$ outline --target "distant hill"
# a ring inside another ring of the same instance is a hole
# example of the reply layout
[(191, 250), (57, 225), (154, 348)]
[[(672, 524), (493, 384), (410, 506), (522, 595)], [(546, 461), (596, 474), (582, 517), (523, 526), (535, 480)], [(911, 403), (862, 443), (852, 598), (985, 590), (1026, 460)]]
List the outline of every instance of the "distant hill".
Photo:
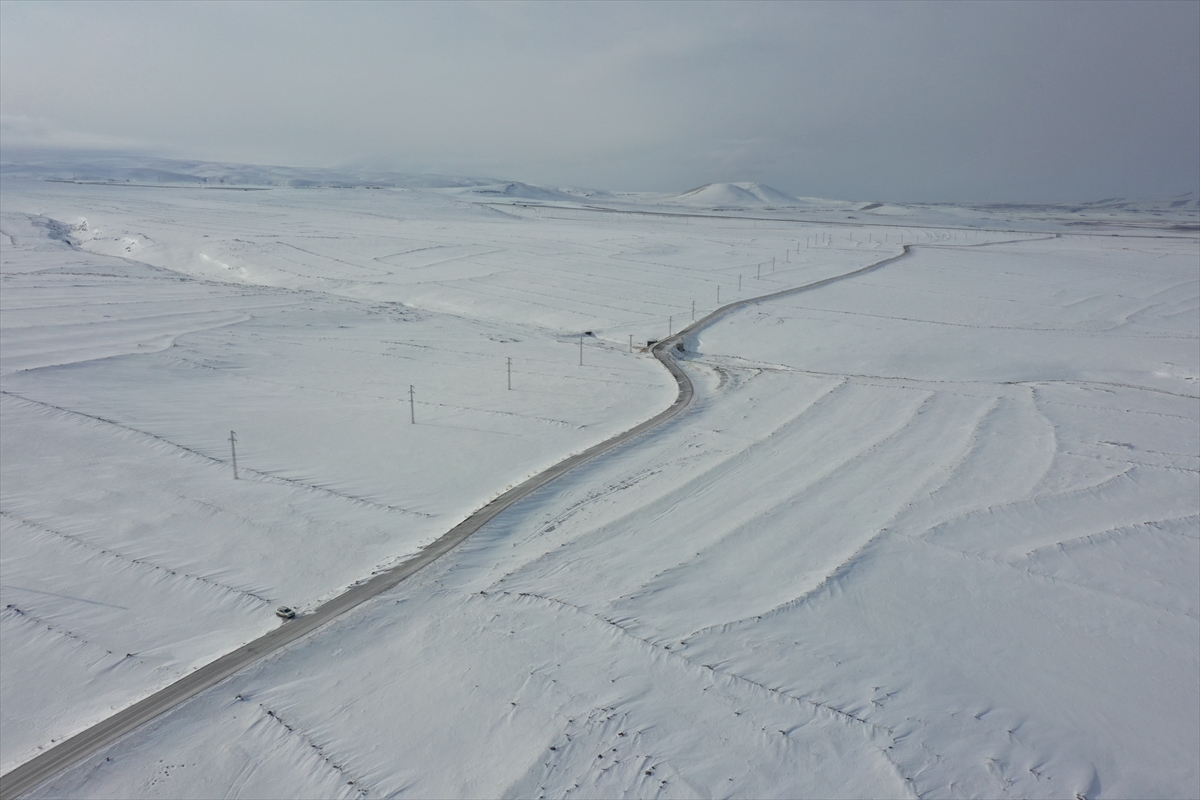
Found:
[(47, 180), (153, 185), (232, 186), (350, 187), (377, 186), (392, 188), (455, 188), (495, 185), (496, 178), (468, 178), (369, 170), (348, 170), (239, 164), (104, 153), (49, 151), (17, 151), (11, 149), (5, 152), (0, 171), (3, 176)]
[(954, 217), (945, 221), (962, 222), (968, 210), (978, 218), (1058, 220), (1072, 225), (1129, 224), (1190, 231), (1200, 229), (1200, 196), (1194, 191), (1168, 198), (1109, 198), (1077, 203), (951, 203), (853, 202), (809, 197), (797, 198), (759, 182), (709, 183), (679, 194), (610, 191), (580, 188), (552, 188), (488, 177), (470, 177), (407, 173), (357, 168), (331, 169), (244, 164), (154, 157), (127, 153), (29, 149), (5, 147), (0, 158), (0, 177), (113, 184), (207, 188), (303, 187), (336, 188), (372, 187), (435, 190), (469, 201), (504, 200), (609, 204), (622, 203), (680, 206), (713, 211), (795, 209), (810, 213), (843, 213), (876, 218), (926, 218), (931, 210)]
[(764, 184), (750, 182), (748, 183), (710, 183), (665, 199), (668, 202), (715, 208), (728, 207), (799, 206), (803, 203), (798, 199)]
[(578, 197), (553, 189), (513, 181), (468, 186), (457, 189), (454, 194), (468, 195), (485, 198), (507, 198), (548, 201), (578, 201)]
[(1189, 192), (1182, 195), (1164, 199), (1146, 199), (1110, 198), (1079, 204), (1077, 210), (1098, 210), (1107, 209), (1123, 211), (1138, 211), (1143, 212), (1166, 211), (1195, 211), (1200, 209), (1200, 199), (1196, 192)]

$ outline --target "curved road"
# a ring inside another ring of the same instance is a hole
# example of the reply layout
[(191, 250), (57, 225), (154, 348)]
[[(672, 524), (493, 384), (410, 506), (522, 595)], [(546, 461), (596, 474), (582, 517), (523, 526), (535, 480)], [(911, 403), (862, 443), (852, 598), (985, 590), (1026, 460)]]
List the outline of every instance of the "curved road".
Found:
[(301, 638), (366, 601), (385, 592), (452, 549), (508, 507), (568, 471), (668, 421), (689, 406), (694, 396), (694, 387), (671, 353), (685, 338), (734, 310), (770, 299), (818, 288), (832, 283), (871, 272), (908, 255), (912, 246), (905, 245), (902, 253), (857, 270), (799, 286), (725, 305), (653, 346), (652, 353), (675, 377), (680, 392), (672, 405), (655, 416), (626, 431), (563, 460), (495, 498), (404, 563), (380, 573), (307, 613), (198, 669), (183, 678), (68, 739), (0, 777), (0, 798), (16, 798), (151, 720), (281, 648)]

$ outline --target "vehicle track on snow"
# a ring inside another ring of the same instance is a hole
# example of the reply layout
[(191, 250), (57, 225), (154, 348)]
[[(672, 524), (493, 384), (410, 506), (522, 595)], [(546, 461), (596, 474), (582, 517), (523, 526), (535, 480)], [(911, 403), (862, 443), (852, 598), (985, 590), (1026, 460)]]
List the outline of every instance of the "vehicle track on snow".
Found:
[(650, 351), (676, 379), (679, 393), (671, 406), (644, 422), (561, 461), (494, 498), (408, 560), (371, 577), (307, 613), (238, 648), (100, 722), (68, 738), (0, 777), (0, 798), (16, 798), (184, 702), (392, 588), (447, 553), (510, 506), (569, 471), (627, 443), (674, 418), (691, 405), (694, 398), (694, 385), (674, 357), (675, 350), (684, 351), (686, 338), (736, 310), (776, 298), (812, 290), (872, 272), (909, 255), (913, 246), (904, 244), (902, 253), (850, 272), (724, 305), (674, 334), (653, 344)]

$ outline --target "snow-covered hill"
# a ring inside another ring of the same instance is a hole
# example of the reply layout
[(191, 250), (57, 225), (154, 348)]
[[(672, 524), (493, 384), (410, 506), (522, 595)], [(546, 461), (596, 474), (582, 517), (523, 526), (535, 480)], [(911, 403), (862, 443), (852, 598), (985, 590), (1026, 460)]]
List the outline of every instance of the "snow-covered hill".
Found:
[(790, 207), (802, 205), (799, 200), (775, 189), (759, 183), (710, 183), (682, 193), (666, 198), (666, 202), (710, 208), (755, 208), (764, 206), (777, 207)]
[(449, 192), (457, 196), (486, 200), (505, 199), (576, 202), (581, 198), (559, 190), (535, 186), (521, 182), (509, 181), (450, 189)]

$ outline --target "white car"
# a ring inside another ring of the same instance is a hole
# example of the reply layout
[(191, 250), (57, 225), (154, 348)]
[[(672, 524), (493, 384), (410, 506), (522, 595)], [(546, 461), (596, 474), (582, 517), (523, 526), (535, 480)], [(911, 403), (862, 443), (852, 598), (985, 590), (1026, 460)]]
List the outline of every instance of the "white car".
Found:
[(279, 606), (275, 612), (277, 616), (283, 619), (288, 620), (295, 618), (296, 614), (296, 611), (290, 607), (286, 606)]

